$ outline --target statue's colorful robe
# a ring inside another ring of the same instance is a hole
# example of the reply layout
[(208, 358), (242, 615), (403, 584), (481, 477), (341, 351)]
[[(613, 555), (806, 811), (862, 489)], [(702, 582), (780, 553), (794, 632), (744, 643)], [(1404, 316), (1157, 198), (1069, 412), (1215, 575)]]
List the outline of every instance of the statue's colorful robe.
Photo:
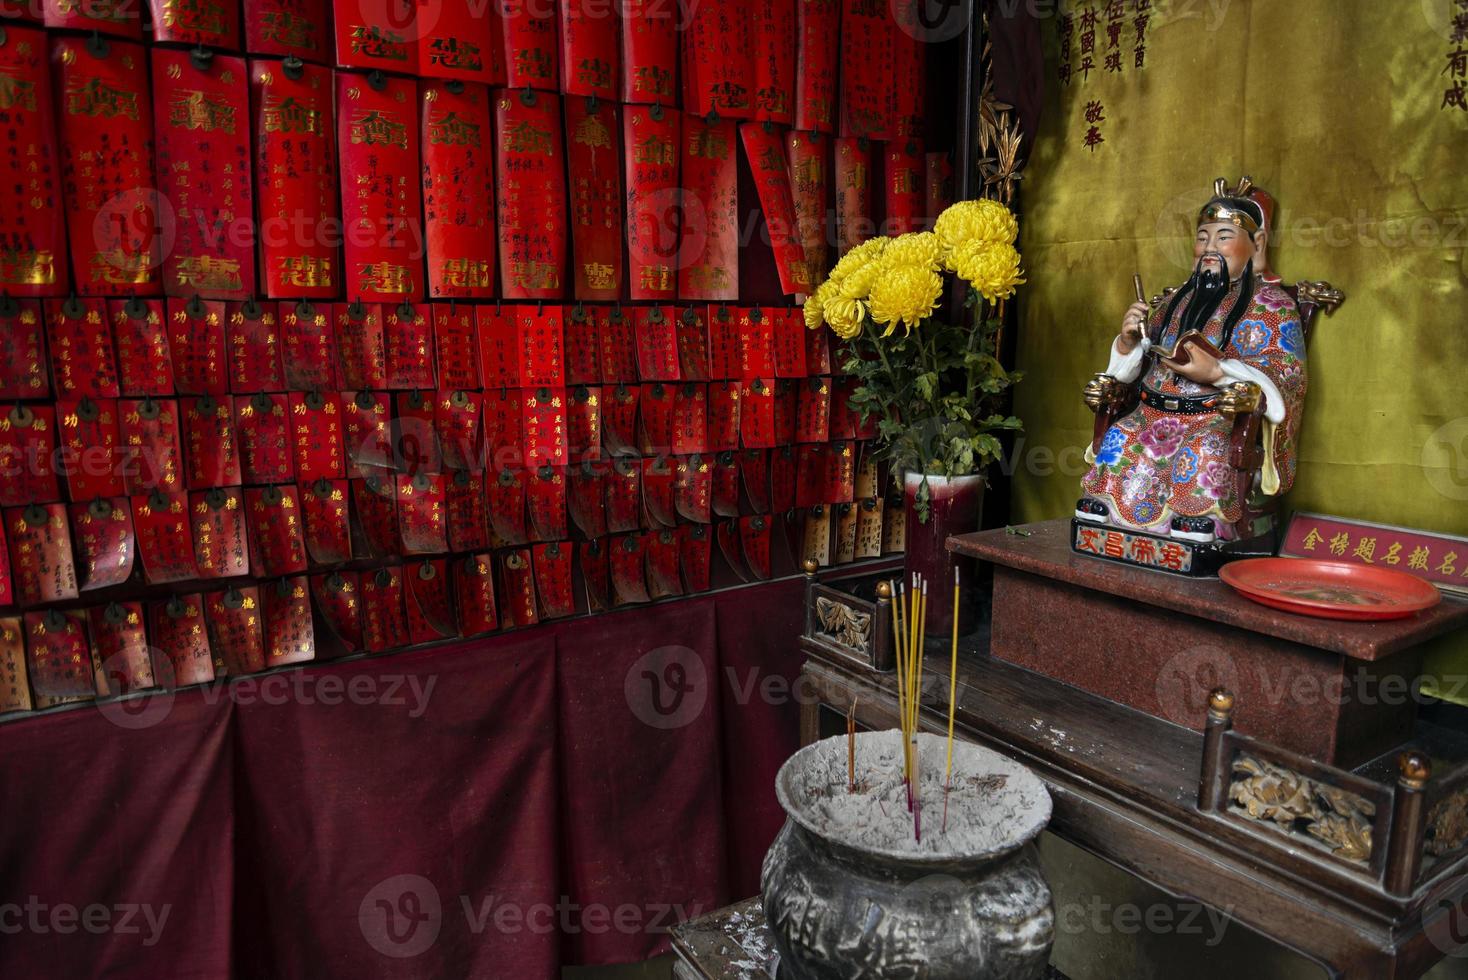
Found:
[[(1220, 538), (1232, 537), (1229, 526), (1242, 519), (1244, 504), (1229, 456), (1233, 421), (1211, 409), (1190, 416), (1142, 403), (1108, 430), (1098, 451), (1086, 455), (1092, 466), (1082, 481), (1083, 494), (1107, 503), (1113, 525), (1166, 535), (1173, 516), (1216, 518)], [(1236, 299), (1238, 283), (1203, 331), (1208, 340), (1223, 353), (1224, 384), (1251, 380), (1264, 390), (1264, 465), (1254, 488), (1264, 495), (1284, 493), (1292, 484), (1296, 469), (1297, 441), (1306, 387), (1305, 341), (1296, 303), (1276, 282), (1258, 282), (1249, 307), (1226, 345), (1223, 341), (1224, 322)], [(1114, 351), (1107, 373), (1124, 382), (1133, 381), (1145, 369), (1142, 386), (1160, 397), (1205, 398), (1219, 389), (1182, 378), (1146, 352), (1144, 343), (1125, 358)], [(1160, 346), (1171, 349), (1190, 297), (1182, 303), (1161, 338)], [(1164, 302), (1150, 315), (1146, 334), (1153, 337), (1167, 306)]]

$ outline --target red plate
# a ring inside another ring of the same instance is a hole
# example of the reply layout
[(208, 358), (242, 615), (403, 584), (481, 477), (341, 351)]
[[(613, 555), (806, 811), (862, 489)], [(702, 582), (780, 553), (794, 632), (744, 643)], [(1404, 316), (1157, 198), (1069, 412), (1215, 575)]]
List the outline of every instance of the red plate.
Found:
[(1403, 572), (1380, 567), (1300, 558), (1257, 558), (1228, 563), (1221, 568), (1218, 577), (1241, 594), (1264, 605), (1304, 615), (1347, 620), (1382, 620), (1404, 618), (1439, 604), (1441, 595), (1431, 583)]

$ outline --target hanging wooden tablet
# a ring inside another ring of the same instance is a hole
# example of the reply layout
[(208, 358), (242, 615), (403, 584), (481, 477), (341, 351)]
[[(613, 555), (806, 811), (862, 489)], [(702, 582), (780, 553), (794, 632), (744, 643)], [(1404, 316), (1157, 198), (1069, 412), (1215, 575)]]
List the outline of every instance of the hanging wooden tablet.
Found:
[(57, 398), (88, 396), (97, 399), (116, 398), (119, 393), (118, 376), (111, 338), (105, 319), (105, 302), (100, 299), (81, 300), (74, 297), (63, 301), (47, 301), (44, 305), (51, 373)]
[(588, 308), (579, 303), (567, 314), (564, 323), (564, 355), (566, 383), (570, 385), (598, 385), (602, 377), (598, 317), (594, 308)]
[[(72, 500), (86, 500), (88, 492), (115, 491), (122, 485), (115, 467), (117, 435), (115, 402), (67, 399), (54, 405), (15, 403), (0, 415), (0, 472), (6, 476), (0, 483), (0, 506), (19, 506), (62, 499), (56, 469), (66, 474), (68, 495)], [(58, 448), (58, 410), (61, 442)], [(88, 410), (78, 412), (84, 403)]]
[(648, 602), (650, 598), (647, 589), (645, 570), (645, 556), (641, 534), (634, 533), (607, 539), (610, 574), (615, 602), (619, 605)]
[(117, 402), (119, 442), (122, 448), (121, 463), (126, 493), (139, 494), (156, 488), (168, 493), (182, 490), (185, 486), (177, 401), (170, 399), (124, 399)]
[(642, 500), (641, 480), (642, 476), (641, 460), (636, 457), (617, 456), (613, 461), (612, 467), (606, 478), (606, 526), (609, 533), (616, 534), (638, 530), (641, 526)]
[(350, 390), (387, 388), (388, 384), (386, 344), (384, 322), (385, 308), (378, 304), (367, 304), (355, 302), (335, 305), (337, 345), (342, 386)]
[(553, 92), (558, 90), (560, 76), (557, 37), (557, 21), (555, 7), (533, 0), (495, 0), (499, 11), (505, 53), (506, 85), (508, 89), (536, 89)]
[(856, 460), (855, 444), (849, 442), (833, 442), (827, 455), (826, 486), (826, 501), (831, 502), (852, 502), (855, 496), (854, 487)]
[(841, 37), (840, 135), (880, 140), (892, 139), (896, 133), (895, 106), (888, 96), (892, 83), (890, 72), (896, 46), (897, 27), (889, 4), (868, 0), (842, 0)]
[(840, 38), (841, 0), (799, 0), (796, 5), (796, 82), (794, 124), (797, 129), (830, 134), (836, 131), (837, 90)]
[(797, 461), (794, 447), (788, 444), (780, 446), (771, 452), (770, 469), (770, 498), (772, 512), (782, 514), (795, 507), (795, 501), (797, 470)]
[(223, 578), (248, 575), (251, 571), (242, 491), (237, 487), (192, 492), (189, 496), (189, 507), (196, 568), (200, 578)]
[(594, 96), (609, 103), (617, 99), (621, 90), (620, 50), (618, 32), (618, 19), (613, 9), (598, 0), (563, 0), (557, 5), (559, 12), (561, 67), (560, 89), (565, 95)]
[(250, 59), (251, 103), (255, 108), (257, 149), (255, 162), (256, 200), (260, 216), (260, 273), (268, 297), (331, 299), (343, 288), (338, 237), (326, 234), (327, 229), (339, 226), (338, 170), (333, 119), (334, 88), (331, 70), (318, 65)]
[(177, 594), (165, 601), (157, 601), (148, 603), (149, 637), (161, 660), (154, 663), (161, 678), (167, 678), (171, 670), (171, 682), (163, 685), (171, 689), (214, 680), (213, 657), (205, 621), (203, 597), (198, 593), (186, 595)]
[(676, 511), (685, 521), (706, 524), (711, 521), (712, 482), (712, 469), (708, 457), (701, 453), (677, 458), (674, 486), (674, 500)]
[(570, 542), (556, 542), (534, 546), (532, 550), (532, 563), (535, 575), (535, 586), (539, 601), (541, 619), (554, 619), (572, 615), (576, 612), (572, 587), (572, 553)]
[(773, 316), (762, 308), (739, 308), (736, 312), (739, 363), (737, 377), (746, 380), (757, 378), (772, 378), (775, 373)]
[(649, 597), (655, 600), (684, 594), (679, 571), (679, 537), (673, 528), (665, 528), (647, 533), (642, 536)]
[(601, 454), (602, 409), (601, 405), (602, 391), (599, 387), (578, 386), (570, 390), (567, 407), (568, 460), (572, 465), (581, 461), (599, 459)]
[(257, 586), (251, 585), (207, 593), (203, 596), (207, 631), (217, 676), (237, 676), (263, 670), (266, 665), (266, 655), (263, 614)]
[(458, 612), (462, 636), (471, 637), (491, 632), (498, 627), (492, 566), (492, 554), (486, 553), (467, 556), (461, 561), (453, 563), (453, 573)]
[(268, 667), (313, 660), (315, 655), (314, 629), (310, 603), (309, 583), (305, 575), (260, 585), (259, 592), (264, 614)]
[(335, 27), (335, 64), (340, 67), (417, 74), (419, 55), (417, 18), (421, 10), (431, 17), (437, 17), (437, 4), (420, 6), (410, 0), (333, 0), (333, 20)]
[(828, 485), (827, 470), (828, 444), (803, 444), (796, 447), (796, 486), (794, 506), (798, 508), (806, 508), (827, 502), (825, 497)]
[(297, 480), (304, 484), (323, 478), (340, 479), (345, 476), (345, 458), (341, 406), (336, 392), (311, 391), (306, 393), (291, 392), (289, 396), (290, 425)]
[(805, 292), (809, 293), (825, 279), (828, 266), (827, 223), (827, 201), (830, 174), (829, 159), (832, 141), (818, 134), (793, 132), (786, 137), (796, 239), (799, 243), (805, 266)]
[(234, 404), (231, 396), (204, 396), (196, 398), (185, 398), (178, 401), (182, 420), (181, 437), (185, 467), (185, 482), (190, 490), (241, 485), (241, 473), (238, 442), (234, 426)]
[(603, 445), (606, 452), (613, 454), (636, 453), (638, 445), (638, 410), (641, 393), (640, 385), (618, 385), (614, 387), (603, 386)]
[(775, 446), (773, 410), (774, 378), (755, 378), (744, 382), (740, 400), (740, 442), (744, 448), (767, 448)]
[(157, 299), (144, 300), (137, 297), (131, 297), (126, 300), (110, 300), (107, 305), (115, 348), (119, 391), (123, 396), (172, 395), (175, 389), (173, 365), (165, 322), (164, 301)]
[(738, 298), (738, 200), (735, 146), (738, 137), (734, 121), (725, 118), (711, 122), (706, 116), (684, 114), (681, 161), (682, 197), (682, 222), (677, 261), (679, 299), (731, 301)]
[(751, 581), (752, 577), (742, 555), (737, 519), (721, 521), (716, 524), (714, 533), (718, 544), (720, 553), (728, 566), (741, 581), (747, 583)]
[(295, 56), (307, 62), (326, 63), (331, 59), (333, 38), (328, 37), (328, 0), (243, 0), (244, 48), (250, 55)]
[(539, 386), (559, 387), (564, 385), (563, 330), (565, 308), (559, 305), (535, 304), (517, 307), (518, 340), (520, 367), (520, 384), (526, 387)]
[(150, 0), (153, 40), (160, 42), (174, 42), (235, 51), (240, 49), (239, 5), (231, 0)]
[(650, 306), (636, 308), (633, 313), (634, 332), (636, 338), (638, 374), (643, 381), (677, 381), (680, 376), (680, 363), (677, 344), (677, 328), (672, 306)]
[(842, 503), (834, 505), (835, 527), (835, 544), (832, 564), (844, 564), (855, 560), (855, 556), (857, 529), (860, 511), (854, 503)]
[(80, 37), (54, 36), (51, 44), (59, 109), (58, 134), (71, 263), (77, 291), (87, 295), (155, 294), (159, 291), (161, 250), (158, 232), (161, 219), (153, 171), (153, 131), (145, 48), (127, 41), (102, 41), (100, 46)]
[(914, 138), (887, 144), (884, 155), (885, 224), (890, 234), (901, 234), (921, 230), (928, 226), (928, 218), (924, 212), (926, 201), (926, 160), (921, 142)]
[(522, 470), (505, 468), (486, 484), (492, 538), (495, 548), (524, 544), (528, 539), (526, 507), (526, 478)]
[(363, 391), (342, 391), (341, 411), (342, 427), (342, 439), (350, 476), (364, 478), (392, 468), (397, 460), (395, 453), (392, 424), (391, 396), (385, 392)]
[(284, 372), (287, 388), (292, 391), (333, 390), (341, 387), (339, 360), (333, 323), (333, 307), (329, 304), (313, 304), (304, 300), (292, 304), (282, 303), (280, 307), (284, 358)]
[(423, 239), (417, 91), (412, 80), (337, 72), (336, 76), (338, 141), (343, 189), (345, 291), (350, 298), (393, 304), (423, 300)]
[(457, 470), (447, 475), (445, 483), (445, 505), (447, 518), (449, 549), (454, 552), (477, 551), (490, 547), (489, 518), (484, 474), (482, 470), (471, 471)]
[(739, 471), (738, 458), (733, 451), (720, 452), (716, 457), (712, 480), (711, 506), (714, 514), (725, 517), (739, 516)]
[(25, 640), (25, 631), (22, 618), (18, 616), (0, 617), (0, 715), (32, 710), (32, 701), (26, 661)]
[(762, 449), (747, 449), (739, 455), (739, 466), (746, 497), (752, 510), (756, 513), (764, 514), (770, 512), (770, 473), (769, 458), (772, 450)]
[(575, 96), (565, 99), (565, 116), (575, 298), (582, 300), (614, 300), (620, 298), (624, 273), (622, 160), (620, 108), (613, 102)]
[(650, 527), (671, 527), (677, 524), (674, 496), (675, 467), (669, 456), (661, 455), (643, 459), (641, 479), (644, 510), (648, 520), (643, 523)]
[(420, 472), (412, 476), (400, 474), (395, 477), (399, 528), (404, 554), (436, 554), (448, 551), (446, 518), (442, 475)]
[(804, 512), (802, 562), (813, 559), (819, 567), (825, 567), (831, 564), (831, 508), (823, 505), (814, 505)]
[(621, 383), (632, 384), (638, 380), (635, 335), (632, 318), (619, 307), (612, 308), (596, 307), (591, 310), (597, 318), (598, 333), (601, 350), (601, 365), (602, 377), (605, 384)]
[(502, 592), (505, 600), (501, 610), (507, 625), (521, 627), (533, 625), (539, 621), (531, 550), (527, 548), (501, 554), (499, 568)]
[(833, 368), (830, 350), (830, 332), (824, 329), (806, 330), (806, 366), (808, 374), (828, 374), (833, 373)]
[(606, 503), (605, 490), (608, 466), (604, 461), (588, 461), (573, 465), (567, 469), (567, 508), (571, 519), (581, 534), (588, 538), (599, 538), (607, 533)]
[(686, 21), (682, 41), (683, 105), (691, 113), (702, 117), (713, 111), (727, 119), (752, 119), (754, 109), (755, 65), (752, 59), (754, 24), (746, 5), (739, 0), (703, 0), (697, 4), (684, 6)]
[(670, 300), (677, 294), (679, 263), (681, 254), (682, 190), (679, 185), (682, 114), (658, 104), (651, 106), (627, 105), (624, 110), (623, 142), (626, 178), (626, 212), (629, 296), (635, 300)]
[(295, 462), (290, 436), (289, 397), (284, 393), (251, 395), (234, 398), (235, 434), (238, 442), (241, 483), (254, 485), (292, 482), (295, 477)]
[[(79, 3), (68, 0), (43, 0), (41, 5), (43, 22), (47, 27), (89, 32), (95, 30), (110, 37), (119, 37), (137, 41), (142, 40), (143, 18), (141, 14), (141, 4), (132, 0), (94, 0), (88, 3)], [(44, 53), (45, 45), (37, 45), (36, 50)], [(33, 11), (35, 6), (27, 4), (27, 8)], [(7, 24), (7, 31), (13, 29)]]
[(806, 328), (801, 310), (797, 308), (777, 308), (765, 311), (771, 323), (774, 374), (779, 379), (806, 377)]
[(708, 451), (707, 386), (701, 383), (685, 383), (673, 386), (673, 404), (668, 451), (680, 456)]
[(707, 307), (701, 303), (683, 308), (676, 316), (676, 331), (680, 377), (690, 381), (707, 381), (711, 376), (709, 368)]
[(68, 509), (73, 542), (73, 564), (78, 576), (80, 592), (120, 585), (129, 578), (133, 569), (136, 546), (130, 506), (126, 497), (96, 497), (89, 501), (70, 504)]
[[(134, 600), (91, 607), (87, 612), (99, 696), (118, 696), (133, 692), (151, 689), (156, 686), (142, 604)], [(5, 627), (0, 624), (0, 643), (5, 638)], [(0, 700), (3, 700), (3, 681), (0, 681)]]
[(771, 578), (771, 527), (769, 519), (763, 515), (740, 517), (738, 524), (741, 553), (753, 577), (760, 580), (765, 580)]
[(834, 141), (834, 168), (837, 253), (841, 255), (875, 235), (877, 230), (873, 216), (872, 183), (873, 147), (866, 139), (852, 138), (839, 138)]
[(497, 388), (485, 390), (483, 421), (486, 469), (491, 477), (508, 467), (519, 469), (524, 464), (523, 439), (521, 429), (521, 392), (516, 389)]
[[(497, 271), (493, 192), (495, 185), (494, 159), (495, 155), (489, 89), (477, 83), (423, 81), (418, 84), (422, 106), (421, 140), (424, 222), (429, 291), (432, 297), (483, 298), (494, 296)], [(472, 309), (459, 312), (472, 325)], [(446, 315), (447, 307), (435, 311), (435, 317)]]
[(246, 518), (249, 530), (251, 567), (257, 576), (270, 577), (295, 574), (305, 571), (307, 562), (298, 487), (290, 484), (250, 489), (245, 490)]
[(630, 104), (659, 104), (666, 106), (677, 106), (675, 83), (677, 75), (681, 6), (666, 0), (624, 0), (618, 7), (621, 19), (621, 101)]
[(301, 505), (305, 545), (309, 561), (319, 565), (330, 565), (350, 560), (353, 556), (350, 527), (349, 481), (319, 479), (309, 484), (298, 487), (298, 495)]
[(34, 708), (41, 709), (74, 701), (91, 699), (95, 693), (95, 683), (84, 610), (61, 611), (54, 609), (43, 612), (26, 612), (23, 621), (28, 658), (27, 672), (34, 695)]
[(482, 397), (479, 392), (462, 390), (450, 391), (439, 390), (435, 398), (434, 429), (441, 452), (443, 466), (448, 470), (482, 472), (484, 456), (481, 439)]
[(798, 389), (804, 380), (788, 379), (777, 379), (775, 383), (774, 404), (774, 439), (777, 446), (796, 442), (796, 433), (799, 403), (799, 394)]
[(798, 395), (795, 441), (801, 443), (825, 442), (832, 437), (830, 433), (831, 403), (831, 378), (818, 376), (805, 379), (797, 385)]
[(357, 533), (353, 538), (353, 552), (363, 557), (382, 558), (399, 554), (401, 550), (398, 522), (395, 481), (391, 475), (371, 475), (364, 478), (350, 478), (351, 512), (357, 520)]
[(745, 15), (752, 18), (754, 70), (754, 118), (785, 126), (791, 125), (794, 117), (796, 72), (796, 7), (804, 0), (755, 0), (752, 11)]
[(439, 388), (448, 391), (472, 391), (481, 388), (479, 369), (478, 340), (474, 308), (467, 305), (462, 306), (452, 303), (436, 303), (430, 305), (430, 317), (432, 321)]
[(542, 387), (523, 390), (521, 425), (526, 467), (538, 467), (545, 464), (564, 466), (567, 461), (567, 450), (565, 415), (565, 389)]
[(427, 643), (458, 636), (447, 570), (447, 559), (434, 559), (408, 563), (404, 569), (406, 622), (411, 644)]
[(710, 382), (707, 389), (708, 408), (707, 413), (707, 446), (710, 453), (738, 449), (740, 424), (742, 384), (736, 380)]
[(147, 494), (133, 496), (130, 501), (137, 546), (137, 554), (143, 568), (145, 581), (151, 586), (197, 577), (189, 520), (187, 494), (182, 492), (164, 494), (158, 490)]
[(403, 603), (401, 568), (381, 568), (373, 572), (364, 572), (360, 579), (360, 596), (364, 647), (371, 652), (379, 652), (407, 645), (409, 641)]
[(285, 391), (285, 379), (277, 303), (262, 303), (252, 300), (242, 303), (226, 303), (228, 327), (227, 335), (229, 390), (238, 393)]
[(640, 400), (640, 418), (638, 448), (643, 455), (659, 455), (667, 452), (672, 441), (672, 426), (675, 386), (656, 382), (642, 385)]
[[(44, 32), (7, 23), (0, 41), (0, 77), (4, 78), (8, 93), (4, 101), (7, 126), (0, 130), (0, 186), (11, 189), (14, 195), (0, 214), (0, 289), (12, 296), (63, 296), (69, 287), (61, 175), (50, 67), (47, 61), (48, 39)], [(32, 324), (38, 326), (40, 320), (32, 309)], [(12, 371), (19, 367), (13, 363), (7, 366)]]
[(385, 308), (384, 327), (384, 345), (388, 387), (394, 389), (432, 389), (435, 385), (434, 351), (431, 326), (428, 316), (428, 307), (405, 302)]
[(562, 150), (560, 98), (554, 94), (501, 90), (496, 95), (499, 260), (503, 296), (508, 299), (559, 299), (563, 296), (566, 255), (567, 206), (565, 192), (565, 165)]
[(419, 5), (416, 13), (415, 34), (418, 40), (417, 74), (424, 78), (460, 80), (491, 85), (505, 85), (506, 76), (500, 20), (490, 0), (439, 0), (431, 5)]
[(436, 429), (437, 405), (432, 393), (415, 390), (407, 392), (398, 392), (394, 398), (395, 406), (390, 432), (394, 468), (412, 474), (422, 472), (437, 474), (442, 470), (442, 457)]
[(711, 305), (708, 323), (708, 336), (710, 375), (712, 379), (732, 379), (740, 377), (740, 332), (735, 310), (726, 305), (721, 304), (715, 307)]
[[(49, 365), (46, 350), (45, 318), (41, 303), (36, 300), (13, 301), (0, 301), (0, 400), (45, 398), (51, 394)], [(147, 303), (141, 309), (148, 310)]]
[(710, 574), (710, 565), (712, 537), (704, 524), (683, 525), (678, 528), (680, 566), (688, 592), (699, 592), (706, 591), (711, 587)]
[(174, 387), (181, 394), (222, 396), (230, 391), (229, 364), (225, 303), (221, 301), (204, 301), (194, 297), (187, 300), (172, 298), (167, 303), (168, 349), (172, 360)]
[(857, 560), (880, 557), (882, 550), (883, 502), (879, 497), (861, 498), (857, 503), (858, 517), (854, 558)]
[(24, 606), (76, 598), (78, 591), (66, 506), (62, 503), (32, 504), (22, 507), (5, 508), (5, 536), (9, 544), (10, 573), (15, 601)]

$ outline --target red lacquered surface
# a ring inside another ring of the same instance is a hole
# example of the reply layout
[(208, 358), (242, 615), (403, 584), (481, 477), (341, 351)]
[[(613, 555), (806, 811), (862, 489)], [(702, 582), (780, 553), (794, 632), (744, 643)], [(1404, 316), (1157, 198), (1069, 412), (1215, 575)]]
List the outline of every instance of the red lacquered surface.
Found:
[(1310, 616), (1355, 620), (1375, 620), (1405, 618), (1437, 605), (1442, 596), (1431, 584), (1406, 573), (1390, 569), (1344, 563), (1294, 558), (1259, 558), (1230, 563), (1220, 570), (1219, 578), (1246, 597), (1271, 607)]

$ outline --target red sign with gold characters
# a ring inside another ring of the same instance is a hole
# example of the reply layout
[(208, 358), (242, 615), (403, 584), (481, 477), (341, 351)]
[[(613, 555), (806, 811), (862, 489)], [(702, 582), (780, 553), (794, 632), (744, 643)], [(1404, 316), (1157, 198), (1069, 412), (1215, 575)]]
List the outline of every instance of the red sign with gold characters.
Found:
[(565, 192), (565, 163), (562, 146), (559, 96), (527, 90), (497, 93), (498, 171), (499, 251), (503, 296), (508, 299), (561, 299), (566, 261), (567, 210)]
[(1468, 538), (1297, 511), (1293, 514), (1278, 553), (1284, 557), (1301, 557), (1378, 566), (1405, 572), (1426, 580), (1444, 590), (1468, 595)]
[(196, 52), (155, 49), (152, 54), (154, 124), (159, 192), (172, 214), (172, 245), (163, 257), (163, 286), (168, 295), (242, 300), (256, 291), (248, 85), (244, 59), (215, 55), (201, 58)]
[[(420, 8), (413, 0), (333, 0), (336, 48), (336, 65), (343, 67), (414, 74), (418, 71), (418, 36), (417, 15)], [(422, 9), (436, 11), (436, 5), (425, 5)]]
[(240, 44), (239, 5), (233, 0), (151, 0), (153, 35), (155, 40), (183, 43), (238, 51)]
[(625, 157), (629, 296), (635, 300), (665, 300), (675, 298), (678, 284), (683, 191), (679, 185), (680, 138), (682, 114), (657, 104), (650, 107), (627, 105), (624, 110), (623, 146)]
[(726, 119), (748, 119), (754, 116), (755, 65), (752, 57), (754, 21), (742, 0), (703, 0), (696, 5), (688, 4), (684, 8), (687, 19), (682, 44), (682, 63), (684, 86), (684, 108), (694, 115), (705, 116), (713, 112)]
[(736, 157), (736, 124), (731, 120), (710, 121), (692, 114), (684, 115), (681, 160), (683, 223), (677, 263), (679, 298), (726, 301), (738, 299), (738, 199)]
[(740, 132), (747, 160), (753, 173), (760, 204), (773, 251), (782, 292), (789, 294), (808, 294), (814, 291), (797, 227), (788, 161), (781, 135), (759, 123), (740, 124)]
[(503, 41), (500, 35), (500, 21), (490, 10), (490, 0), (437, 0), (432, 4), (417, 4), (415, 30), (418, 37), (418, 73), (421, 77), (463, 80), (502, 86), (506, 78)]
[(252, 59), (249, 66), (256, 123), (257, 154), (255, 174), (260, 221), (261, 271), (268, 297), (334, 299), (342, 285), (338, 239), (329, 233), (339, 220), (332, 81), (329, 69), (314, 65)]
[(680, 5), (669, 0), (625, 0), (619, 6), (622, 20), (621, 31), (622, 73), (621, 99), (624, 103), (676, 105), (675, 81), (677, 76), (678, 44), (681, 12)]
[(794, 123), (796, 129), (824, 133), (834, 133), (836, 129), (837, 90), (840, 37), (841, 0), (799, 0), (796, 5), (797, 42)]
[(557, 5), (560, 17), (561, 63), (561, 91), (567, 95), (594, 96), (601, 100), (615, 100), (620, 90), (620, 57), (618, 23), (613, 7), (598, 0), (562, 0)]
[(533, 89), (556, 92), (559, 88), (557, 37), (557, 20), (554, 6), (534, 0), (494, 0), (498, 9), (505, 51), (506, 84), (509, 89)]
[(329, 41), (326, 35), (328, 22), (326, 0), (244, 0), (244, 32), (245, 50), (252, 55), (295, 56), (305, 61), (324, 63), (330, 58)]
[(429, 291), (434, 298), (485, 298), (495, 295), (496, 235), (493, 217), (494, 148), (489, 89), (471, 82), (421, 82), (423, 198)]
[(64, 296), (69, 280), (64, 250), (66, 244), (50, 70), (46, 59), (47, 37), (43, 31), (6, 24), (4, 36), (0, 38), (0, 110), (7, 123), (0, 131), (0, 185), (14, 194), (0, 210), (0, 290), (15, 296)]

